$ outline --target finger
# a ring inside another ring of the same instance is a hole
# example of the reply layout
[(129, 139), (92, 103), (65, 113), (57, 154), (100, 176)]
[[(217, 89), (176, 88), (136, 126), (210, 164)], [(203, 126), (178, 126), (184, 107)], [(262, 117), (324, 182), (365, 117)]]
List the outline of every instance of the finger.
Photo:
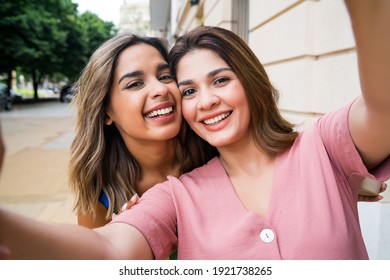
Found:
[(385, 183), (383, 183), (381, 184), (380, 193), (384, 192), (387, 188), (387, 184)]
[(138, 194), (134, 194), (130, 200), (131, 203), (132, 201), (132, 205), (136, 204), (137, 203), (139, 198)]
[(139, 198), (137, 194), (134, 194), (130, 200), (131, 201), (128, 201), (122, 206), (121, 211), (122, 212), (129, 209), (134, 205), (137, 203)]
[(126, 210), (130, 209), (131, 207), (137, 203), (139, 198), (138, 194), (134, 194), (130, 200), (130, 202), (129, 200), (126, 204)]

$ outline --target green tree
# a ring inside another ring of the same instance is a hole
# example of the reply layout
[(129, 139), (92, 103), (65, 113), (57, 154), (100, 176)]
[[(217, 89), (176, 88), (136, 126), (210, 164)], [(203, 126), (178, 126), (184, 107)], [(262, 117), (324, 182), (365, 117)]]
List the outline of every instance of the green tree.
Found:
[(103, 42), (115, 35), (118, 31), (114, 24), (111, 22), (107, 22), (102, 20), (95, 14), (87, 11), (80, 15), (80, 20), (83, 28), (86, 32), (88, 40), (88, 44), (87, 51), (88, 57), (93, 53), (96, 48), (100, 46)]
[(44, 76), (54, 73), (54, 65), (59, 62), (60, 58), (56, 55), (57, 50), (62, 48), (65, 43), (67, 33), (60, 28), (60, 21), (53, 12), (62, 7), (62, 3), (71, 2), (66, 0), (36, 0), (32, 1), (18, 0), (13, 1), (1, 1), (0, 5), (1, 9), (0, 16), (3, 16), (0, 29), (5, 31), (6, 44), (1, 44), (1, 49), (7, 49), (4, 55), (5, 60), (2, 64), (2, 70), (8, 73), (8, 83), (10, 84), (11, 75), (10, 74), (12, 70), (19, 66), (26, 70), (31, 74), (34, 91), (34, 98), (38, 99), (38, 86)]
[(77, 4), (71, 3), (70, 1), (64, 3), (64, 8), (58, 11), (58, 17), (61, 23), (61, 29), (65, 31), (67, 35), (66, 37), (65, 44), (58, 49), (58, 56), (62, 58), (56, 65), (55, 70), (58, 74), (65, 76), (71, 83), (76, 79), (88, 60), (88, 38), (87, 33), (83, 26), (77, 11)]
[(22, 63), (24, 57), (29, 56), (30, 51), (23, 37), (27, 31), (23, 14), (19, 11), (25, 10), (29, 0), (22, 0), (14, 1), (0, 0), (0, 32), (1, 36), (0, 47), (0, 73), (4, 73), (7, 74), (7, 81), (8, 89), (12, 88), (11, 87), (12, 71), (19, 65)]
[(12, 71), (17, 68), (24, 72), (26, 77), (31, 77), (34, 89), (34, 98), (38, 98), (38, 87), (44, 77), (55, 78), (66, 77), (70, 83), (75, 80), (83, 68), (92, 52), (103, 42), (115, 35), (117, 31), (113, 23), (104, 21), (94, 14), (89, 12), (79, 15), (77, 9), (78, 5), (69, 0), (0, 0), (0, 33), (2, 37), (0, 41), (0, 73), (7, 73), (7, 84), (11, 86)]

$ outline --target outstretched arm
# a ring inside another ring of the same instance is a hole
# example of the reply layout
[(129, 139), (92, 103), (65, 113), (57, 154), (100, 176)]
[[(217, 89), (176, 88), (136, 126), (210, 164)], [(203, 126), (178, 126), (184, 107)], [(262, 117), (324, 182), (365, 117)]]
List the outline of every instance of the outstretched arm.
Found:
[(0, 209), (0, 245), (6, 247), (9, 251), (9, 257), (12, 259), (152, 259), (153, 257), (151, 250), (146, 240), (138, 230), (130, 225), (118, 223), (112, 224), (93, 230), (80, 226), (74, 225), (47, 224), (31, 219)]
[(361, 0), (346, 0), (346, 5), (350, 15), (356, 43), (358, 59), (362, 96), (353, 105), (350, 112), (349, 121), (350, 131), (354, 142), (367, 168), (373, 169), (390, 155), (390, 78), (389, 74), (390, 70), (390, 34), (389, 30), (390, 22), (390, 1), (386, 0), (377, 0), (373, 1)]

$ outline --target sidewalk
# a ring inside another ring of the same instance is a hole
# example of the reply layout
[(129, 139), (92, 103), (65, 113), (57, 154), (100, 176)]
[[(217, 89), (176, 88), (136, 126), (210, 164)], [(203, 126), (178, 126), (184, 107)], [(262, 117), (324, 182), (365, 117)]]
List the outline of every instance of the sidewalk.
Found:
[(59, 223), (76, 223), (76, 217), (73, 211), (74, 196), (69, 188), (68, 179), (69, 148), (73, 138), (74, 120), (68, 104), (54, 101), (46, 104), (22, 105), (11, 112), (5, 112), (0, 114), (3, 135), (6, 147), (6, 153), (2, 173), (0, 179), (0, 205), (13, 211), (44, 221)]

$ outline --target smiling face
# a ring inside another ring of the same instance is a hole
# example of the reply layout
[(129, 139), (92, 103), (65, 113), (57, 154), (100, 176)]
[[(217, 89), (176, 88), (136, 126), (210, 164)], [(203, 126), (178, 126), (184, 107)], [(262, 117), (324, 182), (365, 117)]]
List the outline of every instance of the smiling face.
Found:
[(201, 137), (212, 145), (218, 148), (234, 145), (245, 145), (252, 139), (249, 132), (250, 115), (245, 91), (239, 79), (226, 62), (213, 52), (205, 49), (199, 49), (188, 52), (180, 61), (177, 68), (177, 79), (180, 91), (182, 95), (182, 108), (184, 117), (194, 131)]
[(141, 43), (132, 46), (124, 50), (118, 58), (117, 65), (115, 70), (113, 82), (110, 92), (110, 101), (106, 111), (107, 115), (105, 123), (108, 125), (114, 124), (118, 129), (128, 148), (133, 141), (158, 141), (171, 139), (177, 135), (180, 129), (181, 119), (180, 94), (176, 84), (172, 77), (167, 63), (158, 51), (153, 47), (147, 44)]

